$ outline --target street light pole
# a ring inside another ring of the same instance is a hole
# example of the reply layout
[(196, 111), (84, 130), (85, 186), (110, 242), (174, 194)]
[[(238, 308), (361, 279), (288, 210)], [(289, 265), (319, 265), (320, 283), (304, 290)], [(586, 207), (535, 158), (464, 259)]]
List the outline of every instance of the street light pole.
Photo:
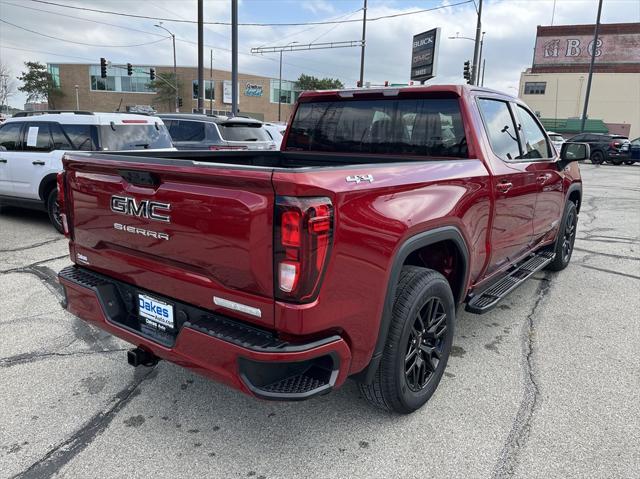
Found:
[[(278, 121), (281, 121), (281, 111), (282, 89), (282, 67), (283, 55), (283, 51), (281, 48), (280, 52), (279, 71), (279, 77), (278, 100)], [(284, 47), (284, 48), (299, 42), (294, 41)]]
[[(483, 52), (483, 46), (484, 36), (486, 32), (482, 31), (479, 45), (479, 49), (477, 61), (478, 65), (483, 64), (482, 71), (482, 75), (480, 75), (480, 71), (474, 74), (475, 80), (473, 84), (477, 85), (481, 83), (481, 77), (482, 79), (482, 85), (484, 78), (484, 63), (482, 58)], [(449, 36), (448, 39), (462, 39), (471, 41), (475, 42), (476, 40), (472, 38), (459, 35), (459, 32), (456, 32), (456, 36)]]
[(155, 26), (164, 30), (168, 32), (172, 38), (173, 52), (173, 68), (174, 80), (175, 86), (174, 84), (175, 96), (175, 111), (179, 113), (179, 95), (178, 86), (177, 69), (176, 56), (175, 35), (161, 24), (163, 23), (161, 21), (160, 23), (155, 25)]
[[(483, 61), (482, 57), (483, 53), (483, 46), (484, 36), (486, 32), (483, 31), (482, 34), (480, 42), (480, 46), (478, 62), (479, 67), (480, 69), (480, 65), (483, 65)], [(476, 86), (480, 85), (481, 83), (481, 78), (480, 71), (478, 71), (478, 73), (476, 77)], [(484, 75), (484, 67), (482, 67), (482, 78)]]
[(75, 84), (77, 85), (74, 85), (75, 90), (76, 102), (76, 110), (80, 110), (79, 103), (79, 85)]

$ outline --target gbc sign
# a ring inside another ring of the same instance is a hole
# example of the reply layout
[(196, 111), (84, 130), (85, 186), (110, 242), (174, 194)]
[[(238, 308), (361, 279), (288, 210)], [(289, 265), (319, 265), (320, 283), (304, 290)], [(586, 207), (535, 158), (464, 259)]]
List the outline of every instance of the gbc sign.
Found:
[(410, 78), (413, 81), (419, 81), (423, 82), (432, 78), (436, 75), (437, 58), (440, 33), (440, 28), (437, 28), (418, 34), (413, 37), (412, 48), (411, 73)]
[(114, 212), (126, 215), (149, 219), (169, 223), (170, 219), (169, 215), (162, 214), (161, 211), (170, 212), (170, 204), (146, 200), (142, 200), (138, 202), (135, 198), (113, 195), (110, 201), (110, 209)]

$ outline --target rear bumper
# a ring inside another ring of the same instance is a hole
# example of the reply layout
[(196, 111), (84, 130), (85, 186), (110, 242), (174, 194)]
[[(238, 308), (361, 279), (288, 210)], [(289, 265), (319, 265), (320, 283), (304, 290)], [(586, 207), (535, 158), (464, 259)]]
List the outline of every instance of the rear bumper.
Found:
[(344, 383), (349, 371), (351, 355), (348, 345), (340, 336), (335, 335), (303, 343), (283, 341), (272, 333), (168, 298), (160, 298), (174, 303), (177, 334), (155, 337), (140, 327), (134, 301), (138, 289), (132, 286), (72, 265), (60, 271), (59, 279), (65, 290), (67, 310), (82, 319), (156, 356), (190, 369), (204, 376), (260, 398), (275, 400), (300, 400), (326, 393)]

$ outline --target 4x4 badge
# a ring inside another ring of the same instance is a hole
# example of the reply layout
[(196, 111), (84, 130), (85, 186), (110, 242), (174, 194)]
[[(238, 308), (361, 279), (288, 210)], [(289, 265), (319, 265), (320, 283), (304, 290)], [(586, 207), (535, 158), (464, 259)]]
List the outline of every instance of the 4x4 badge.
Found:
[(367, 181), (371, 184), (374, 180), (373, 175), (369, 174), (365, 175), (351, 175), (346, 177), (346, 181), (349, 182), (355, 182), (357, 185), (361, 182)]

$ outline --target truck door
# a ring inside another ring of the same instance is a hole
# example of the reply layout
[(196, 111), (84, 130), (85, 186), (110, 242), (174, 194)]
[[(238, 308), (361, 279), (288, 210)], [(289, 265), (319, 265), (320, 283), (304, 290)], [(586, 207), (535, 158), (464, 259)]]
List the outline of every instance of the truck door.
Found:
[(491, 233), (491, 257), (485, 274), (490, 275), (515, 261), (529, 249), (533, 234), (533, 222), (537, 192), (536, 173), (531, 161), (522, 158), (519, 136), (511, 105), (506, 101), (489, 98), (479, 98), (478, 103), (491, 149), (490, 160), (494, 174), (492, 186), (495, 194), (494, 213)]
[(532, 114), (523, 105), (516, 105), (515, 109), (521, 135), (523, 158), (530, 160), (532, 168), (536, 174), (537, 193), (535, 211), (533, 221), (533, 244), (537, 243), (554, 235), (560, 223), (564, 207), (564, 197), (562, 175), (558, 170), (556, 162), (558, 154), (551, 146), (546, 134)]
[(20, 147), (20, 135), (23, 124), (22, 122), (9, 122), (0, 127), (0, 146), (4, 148), (0, 148), (0, 195), (5, 196), (13, 196), (14, 192), (13, 186), (11, 181), (10, 168), (12, 162), (16, 160), (16, 153)]

